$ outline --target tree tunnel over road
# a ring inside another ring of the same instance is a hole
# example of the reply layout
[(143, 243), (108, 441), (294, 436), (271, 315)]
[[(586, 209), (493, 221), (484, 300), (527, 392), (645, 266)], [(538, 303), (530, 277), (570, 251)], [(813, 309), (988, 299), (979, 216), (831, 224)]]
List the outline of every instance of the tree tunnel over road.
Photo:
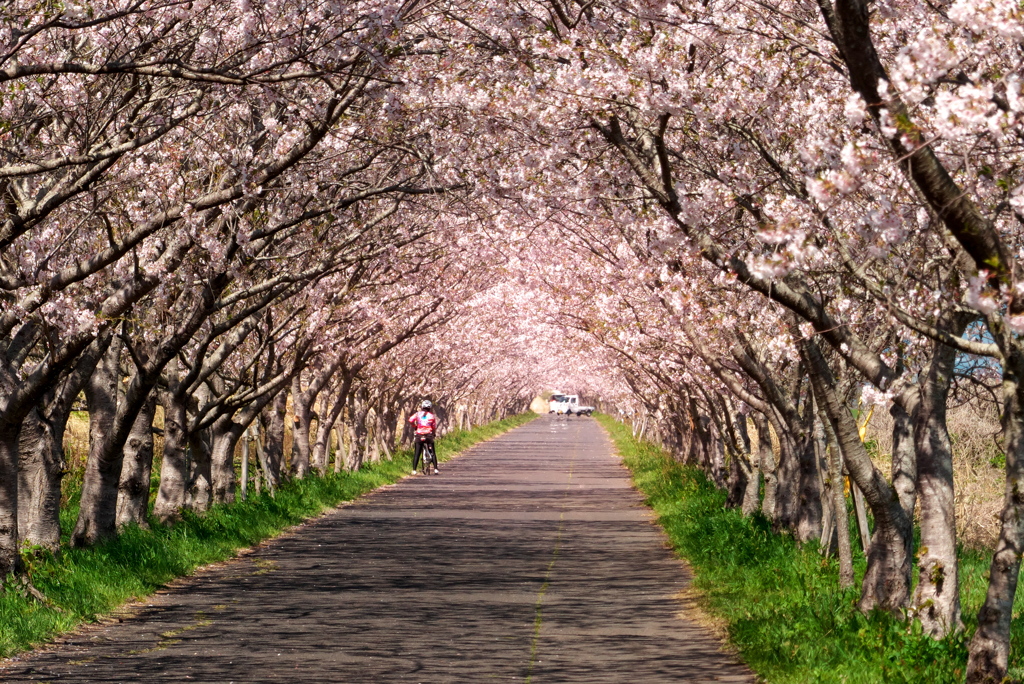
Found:
[[(1013, 608), (1024, 549), (1024, 196), (1024, 18), (1017, 0), (703, 2), (640, 0), (356, 0), (349, 2), (99, 0), (60, 3), (0, 2), (0, 576), (25, 580), (22, 547), (90, 546), (148, 520), (150, 479), (161, 483), (151, 512), (160, 523), (236, 499), (236, 459), (253, 446), (262, 488), (334, 469), (354, 468), (403, 442), (397, 420), (425, 396), (441, 407), (446, 428), (523, 410), (539, 392), (555, 389), (587, 395), (728, 488), (734, 505), (764, 477), (766, 501), (753, 503), (801, 542), (836, 539), (843, 587), (854, 583), (842, 477), (863, 514), (867, 565), (858, 606), (918, 620), (927, 635), (942, 639), (962, 628), (957, 493), (946, 407), (970, 405), (993, 452), (972, 455), (1002, 468), (984, 547), (995, 551), (970, 647), (969, 682), (1001, 681), (1007, 676)], [(60, 519), (65, 473), (84, 480), (76, 528), (62, 541)], [(859, 433), (872, 405), (886, 408), (886, 454), (870, 454)], [(85, 398), (89, 442), (66, 463), (65, 432)]]

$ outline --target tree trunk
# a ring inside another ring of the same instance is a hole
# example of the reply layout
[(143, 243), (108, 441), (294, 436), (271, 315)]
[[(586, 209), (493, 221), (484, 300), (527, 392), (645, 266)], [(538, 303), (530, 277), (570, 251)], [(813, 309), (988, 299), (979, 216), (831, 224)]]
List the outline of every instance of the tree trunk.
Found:
[(308, 399), (301, 387), (301, 374), (296, 374), (292, 381), (292, 397), (294, 418), (293, 423), (293, 440), (291, 456), (291, 472), (298, 479), (303, 479), (310, 471), (310, 448), (309, 437), (311, 426), (311, 414)]
[(63, 438), (70, 411), (59, 411), (50, 419), (43, 418), (38, 408), (30, 412), (23, 423), (19, 438), (18, 483), (18, 517), (19, 539), (29, 544), (55, 551), (60, 547), (60, 519), (61, 483), (66, 468), (63, 451)]
[(365, 456), (364, 441), (365, 435), (361, 434), (362, 430), (357, 426), (352, 426), (352, 443), (353, 447), (349, 456), (349, 470), (354, 472), (360, 470)]
[(211, 473), (212, 499), (213, 503), (234, 503), (236, 481), (234, 466), (234, 457), (237, 444), (244, 430), (244, 426), (234, 422), (232, 415), (225, 415), (215, 421), (211, 429), (212, 442), (211, 455)]
[(726, 506), (731, 507), (742, 507), (745, 516), (749, 514), (747, 507), (749, 484), (752, 474), (757, 474), (751, 463), (751, 444), (746, 425), (746, 416), (735, 411), (733, 404), (725, 398), (720, 404), (723, 420), (718, 429), (729, 434), (727, 442), (731, 451), (728, 466), (729, 475), (727, 488), (728, 492)]
[(895, 402), (889, 410), (893, 420), (892, 440), (893, 446), (892, 477), (893, 487), (897, 494), (905, 514), (909, 519), (913, 519), (917, 496), (917, 461), (913, 433), (913, 424), (910, 416), (904, 408)]
[(275, 393), (269, 390), (240, 411), (222, 416), (215, 421), (211, 430), (212, 438), (212, 450), (211, 461), (213, 492), (213, 498), (216, 503), (234, 503), (236, 482), (234, 464), (234, 458), (238, 442), (249, 428), (261, 414), (266, 406), (279, 396), (280, 392)]
[(782, 455), (777, 477), (778, 485), (774, 521), (778, 528), (791, 530), (799, 542), (806, 542), (820, 538), (822, 517), (821, 500), (821, 477), (816, 456), (813, 436), (801, 426), (783, 433), (778, 432)]
[(772, 517), (777, 530), (795, 530), (799, 497), (799, 460), (796, 455), (798, 447), (788, 429), (782, 431), (775, 429), (779, 441), (780, 455), (776, 471), (777, 477), (776, 504)]
[(745, 498), (748, 483), (750, 479), (749, 474), (749, 469), (742, 467), (740, 454), (730, 453), (729, 456), (728, 469), (729, 475), (727, 483), (727, 493), (726, 506), (729, 508), (736, 508), (742, 506)]
[(1024, 362), (1020, 350), (1014, 349), (1011, 357), (1006, 361), (1003, 380), (1004, 404), (1003, 422), (1006, 462), (1006, 481), (1000, 534), (989, 570), (989, 582), (985, 601), (978, 614), (978, 627), (970, 643), (967, 676), (967, 684), (1001, 684), (1007, 673), (1010, 642), (1010, 627), (1022, 556), (1024, 552), (1024, 385), (1020, 382), (1024, 374)]
[(821, 411), (822, 425), (828, 445), (828, 462), (829, 488), (833, 513), (833, 524), (836, 531), (838, 553), (840, 565), (840, 587), (844, 589), (853, 586), (855, 580), (851, 549), (849, 522), (844, 491), (842, 459), (838, 441), (823, 407)]
[(267, 479), (267, 487), (274, 492), (280, 485), (283, 466), (285, 422), (288, 391), (281, 390), (271, 404), (271, 408), (260, 413), (260, 421), (263, 428), (264, 437), (262, 450), (264, 461), (264, 475)]
[(752, 443), (749, 435), (746, 415), (736, 413), (731, 427), (738, 438), (738, 442), (741, 452), (741, 457), (737, 462), (743, 473), (744, 487), (740, 506), (742, 514), (747, 517), (751, 515), (759, 508), (760, 486), (760, 473), (758, 465), (752, 453)]
[(345, 406), (345, 396), (339, 394), (329, 412), (318, 421), (315, 443), (313, 449), (313, 464), (318, 473), (322, 476), (327, 474), (329, 464), (331, 435), (335, 424)]
[[(396, 418), (393, 412), (387, 410), (382, 408), (380, 414), (380, 442), (386, 458), (389, 460), (393, 458), (394, 454), (396, 430)], [(446, 428), (444, 435), (449, 433), (453, 430)]]
[(367, 413), (364, 422), (367, 435), (365, 442), (369, 457), (369, 463), (378, 463), (381, 459), (381, 453), (378, 432), (378, 425), (376, 413), (372, 408)]
[[(717, 487), (724, 488), (725, 483), (723, 475), (719, 467), (720, 458), (717, 452), (718, 444), (711, 428), (711, 420), (709, 416), (701, 414), (698, 418), (699, 422), (698, 437), (701, 443), (702, 460), (700, 464), (708, 476)], [(645, 415), (645, 427), (648, 421)], [(721, 463), (724, 467), (724, 457)]]
[(23, 541), (55, 551), (60, 547), (60, 524), (61, 484), (66, 468), (63, 440), (73, 404), (111, 342), (111, 334), (103, 334), (96, 338), (79, 359), (70, 373), (52, 391), (48, 391), (38, 407), (27, 416), (22, 428), (19, 467), (19, 536)]
[(748, 476), (741, 506), (741, 511), (744, 516), (751, 516), (760, 509), (760, 501), (761, 473), (757, 464), (754, 464)]
[(114, 338), (86, 384), (85, 391), (89, 414), (89, 451), (83, 481), (79, 516), (71, 540), (72, 546), (80, 547), (93, 544), (116, 533), (115, 515), (123, 454), (120, 449), (111, 449), (109, 443), (113, 437), (118, 401), (119, 360), (122, 347), (120, 339)]
[(796, 537), (799, 541), (804, 542), (820, 539), (822, 523), (822, 479), (813, 436), (808, 430), (808, 437), (799, 452), (800, 459), (799, 468), (800, 485), (796, 526)]
[(18, 525), (18, 482), (19, 436), (21, 423), (14, 424), (0, 421), (0, 580), (23, 572), (19, 546)]
[(245, 501), (248, 494), (250, 474), (250, 444), (251, 440), (249, 431), (247, 428), (242, 437), (242, 450), (239, 494), (240, 500)]
[(164, 409), (164, 441), (159, 488), (153, 511), (154, 516), (163, 523), (178, 518), (183, 510), (189, 507), (190, 502), (188, 496), (190, 476), (186, 451), (188, 444), (188, 423), (186, 397), (178, 393), (178, 386), (176, 362), (168, 365), (172, 381), (169, 384), (169, 390), (162, 395), (162, 405)]
[(334, 455), (334, 473), (340, 473), (344, 468), (347, 458), (347, 452), (344, 439), (345, 429), (343, 424), (341, 425), (336, 425), (334, 432), (338, 445)]
[(851, 478), (850, 482), (851, 498), (853, 502), (856, 523), (862, 551), (867, 556), (871, 543), (871, 533), (867, 516), (867, 511), (864, 500), (864, 496), (854, 480)]
[(709, 424), (707, 431), (710, 439), (709, 450), (711, 457), (710, 466), (713, 480), (719, 488), (725, 489), (727, 484), (726, 475), (726, 467), (725, 448), (723, 440), (712, 431)]
[(262, 455), (262, 447), (260, 443), (259, 432), (257, 427), (249, 438), (254, 448), (255, 454), (256, 467), (252, 474), (252, 485), (253, 495), (257, 496), (261, 494), (265, 485), (264, 467), (265, 459)]
[(345, 452), (344, 469), (351, 471), (357, 469), (357, 454), (358, 448), (356, 438), (356, 432), (353, 424), (350, 422), (344, 425), (346, 441), (347, 446)]
[(352, 426), (352, 445), (351, 464), (348, 469), (355, 471), (362, 467), (362, 462), (367, 456), (367, 425), (365, 420), (358, 420)]
[(192, 510), (200, 513), (208, 511), (212, 504), (213, 490), (211, 467), (211, 449), (209, 433), (209, 428), (188, 434), (190, 451), (192, 458), (192, 470), (189, 487)]
[(852, 479), (860, 486), (875, 517), (875, 529), (867, 554), (867, 567), (863, 581), (859, 607), (864, 613), (876, 608), (901, 615), (910, 599), (910, 588), (912, 527), (911, 520), (905, 515), (895, 491), (872, 463), (861, 440), (857, 426), (847, 406), (839, 400), (835, 390), (835, 380), (814, 340), (803, 338), (800, 342), (801, 352), (808, 368), (816, 401), (824, 410), (833, 431)]
[(682, 462), (689, 465), (700, 465), (704, 464), (703, 441), (700, 436), (702, 428), (700, 417), (695, 399), (691, 396), (688, 401), (688, 414), (690, 426), (688, 448)]
[(773, 519), (776, 508), (778, 483), (777, 470), (769, 423), (766, 417), (755, 415), (753, 418), (758, 435), (758, 464), (765, 481), (764, 494), (761, 504), (762, 513), (769, 519)]
[[(257, 458), (259, 466), (256, 479), (256, 492), (262, 491), (262, 486), (266, 487), (272, 498), (276, 495), (275, 489), (268, 475), (269, 468), (266, 454), (259, 435), (259, 431), (257, 429), (255, 440), (255, 446)], [(260, 473), (262, 473), (262, 484), (260, 478)]]
[(148, 527), (147, 516), (150, 490), (154, 443), (152, 424), (154, 418), (156, 403), (156, 394), (151, 394), (136, 418), (131, 432), (124, 448), (117, 500), (116, 525), (120, 528), (133, 523), (143, 527)]
[(825, 459), (824, 467), (822, 468), (824, 479), (822, 484), (823, 488), (823, 496), (822, 500), (823, 518), (820, 550), (825, 555), (838, 554), (838, 542), (834, 496), (835, 481), (832, 479), (827, 450), (828, 446), (823, 419), (815, 422), (814, 430), (816, 445), (819, 456)]
[(352, 426), (352, 447), (350, 455), (350, 470), (357, 471), (360, 469), (366, 455), (367, 437), (367, 430), (366, 421), (368, 409), (364, 400), (357, 396), (354, 403), (355, 409), (354, 413), (355, 417)]
[[(920, 621), (925, 632), (935, 638), (942, 638), (951, 632), (962, 630), (960, 600), (955, 515), (952, 447), (946, 425), (946, 408), (950, 383), (955, 369), (957, 351), (936, 341), (929, 370), (922, 384), (914, 422), (917, 474), (917, 491), (920, 510), (920, 546), (918, 552), (918, 582), (912, 601), (912, 611)], [(942, 321), (939, 326), (958, 336), (963, 333), (968, 320), (961, 317), (953, 322)]]

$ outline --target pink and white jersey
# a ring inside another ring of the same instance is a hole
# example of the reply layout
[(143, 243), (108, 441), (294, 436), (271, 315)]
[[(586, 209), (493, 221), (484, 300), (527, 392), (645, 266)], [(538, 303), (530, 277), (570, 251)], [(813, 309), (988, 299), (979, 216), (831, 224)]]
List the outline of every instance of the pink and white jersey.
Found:
[(420, 411), (410, 417), (409, 422), (415, 426), (415, 434), (419, 435), (428, 434), (433, 434), (436, 427), (436, 419), (433, 413), (425, 411)]

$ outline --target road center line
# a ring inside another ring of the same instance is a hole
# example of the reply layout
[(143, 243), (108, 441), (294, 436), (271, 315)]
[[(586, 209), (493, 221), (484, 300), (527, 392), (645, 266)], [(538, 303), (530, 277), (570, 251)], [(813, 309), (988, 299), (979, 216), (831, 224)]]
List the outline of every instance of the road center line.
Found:
[[(543, 601), (550, 582), (550, 578), (559, 556), (562, 538), (565, 527), (565, 512), (563, 503), (563, 510), (560, 515), (555, 544), (551, 560), (547, 568), (542, 585), (539, 591), (535, 609), (534, 631), (531, 643), (530, 658), (525, 683), (532, 684), (532, 674), (537, 658), (540, 634), (543, 621)], [(574, 442), (569, 468), (567, 484), (563, 494), (563, 500), (568, 497), (578, 448)]]

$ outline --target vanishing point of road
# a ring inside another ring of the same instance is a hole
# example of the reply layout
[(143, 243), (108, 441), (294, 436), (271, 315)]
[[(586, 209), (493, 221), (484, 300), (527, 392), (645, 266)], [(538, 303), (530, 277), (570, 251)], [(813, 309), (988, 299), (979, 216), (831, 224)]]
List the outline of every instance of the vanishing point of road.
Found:
[(684, 567), (675, 559), (597, 423), (589, 418), (543, 417), (489, 442), (442, 466), (442, 476), (406, 478), (297, 529), (236, 560), (210, 568), (154, 596), (120, 622), (90, 627), (50, 648), (23, 657), (0, 671), (0, 681), (92, 684), (113, 682), (242, 684), (259, 682), (346, 683), (467, 683), (490, 682), (571, 683), (754, 682), (749, 673), (707, 628), (688, 620), (679, 597), (689, 583)]

